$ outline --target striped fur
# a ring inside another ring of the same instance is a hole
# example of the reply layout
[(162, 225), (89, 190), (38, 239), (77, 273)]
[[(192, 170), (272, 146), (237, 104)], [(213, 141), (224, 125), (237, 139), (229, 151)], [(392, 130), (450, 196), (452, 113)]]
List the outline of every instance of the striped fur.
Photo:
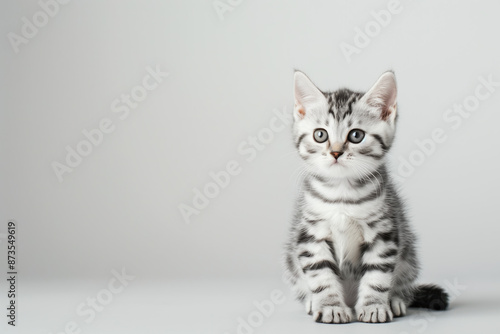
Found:
[[(415, 250), (415, 237), (408, 224), (403, 204), (392, 182), (385, 163), (386, 154), (392, 145), (396, 126), (396, 87), (394, 75), (390, 72), (385, 73), (366, 94), (345, 89), (323, 93), (301, 72), (295, 72), (295, 102), (293, 135), (296, 147), (305, 164), (305, 174), (286, 250), (286, 270), (290, 283), (298, 298), (305, 303), (307, 312), (318, 322), (333, 323), (346, 323), (355, 319), (364, 322), (390, 322), (394, 316), (403, 316), (410, 304), (425, 306), (414, 301), (415, 292), (420, 292), (419, 302), (426, 303), (424, 295), (428, 289), (419, 289), (414, 283), (420, 269)], [(365, 135), (359, 143), (348, 140), (350, 131), (360, 129)], [(314, 132), (318, 129), (326, 130), (329, 139), (320, 143), (314, 139)], [(446, 301), (446, 294), (439, 289), (439, 296)]]

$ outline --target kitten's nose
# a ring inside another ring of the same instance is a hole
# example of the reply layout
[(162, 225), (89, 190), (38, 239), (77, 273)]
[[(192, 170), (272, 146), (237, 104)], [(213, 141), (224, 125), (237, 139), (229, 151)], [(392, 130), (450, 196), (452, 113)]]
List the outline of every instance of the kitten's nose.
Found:
[(335, 152), (331, 152), (331, 154), (335, 157), (333, 158), (337, 159), (345, 152), (336, 151)]

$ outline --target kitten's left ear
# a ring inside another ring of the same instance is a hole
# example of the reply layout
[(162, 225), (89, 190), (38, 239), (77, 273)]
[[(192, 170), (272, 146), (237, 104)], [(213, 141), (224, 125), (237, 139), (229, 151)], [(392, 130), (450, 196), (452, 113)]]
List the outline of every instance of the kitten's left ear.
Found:
[(397, 87), (394, 73), (390, 71), (384, 73), (367, 93), (363, 96), (362, 100), (369, 106), (375, 109), (370, 112), (375, 113), (383, 120), (393, 122), (396, 116), (397, 106)]

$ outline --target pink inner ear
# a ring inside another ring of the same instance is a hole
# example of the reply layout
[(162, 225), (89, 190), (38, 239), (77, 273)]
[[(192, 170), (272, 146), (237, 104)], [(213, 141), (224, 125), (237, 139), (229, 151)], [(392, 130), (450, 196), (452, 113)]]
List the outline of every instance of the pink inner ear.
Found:
[(391, 106), (384, 106), (382, 109), (382, 111), (381, 116), (382, 120), (386, 121), (392, 113), (396, 111), (397, 105), (398, 104), (395, 104)]
[(383, 121), (387, 120), (391, 114), (396, 111), (396, 105), (397, 92), (394, 81), (387, 82), (387, 78), (378, 81), (372, 91), (367, 101), (368, 104), (372, 106), (380, 109), (380, 116)]
[(395, 112), (397, 104), (396, 103), (396, 91), (392, 90), (388, 92), (391, 95), (381, 96), (380, 98), (381, 102), (379, 106), (381, 109), (381, 117), (384, 121), (388, 119), (391, 114), (391, 113)]
[(305, 116), (306, 112), (305, 113), (305, 108), (300, 104), (296, 103), (295, 107), (298, 113), (302, 120)]

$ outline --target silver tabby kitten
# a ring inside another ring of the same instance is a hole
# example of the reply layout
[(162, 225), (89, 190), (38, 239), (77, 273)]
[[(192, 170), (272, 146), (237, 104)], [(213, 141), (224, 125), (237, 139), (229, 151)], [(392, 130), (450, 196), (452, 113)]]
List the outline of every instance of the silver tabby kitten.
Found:
[(295, 72), (295, 99), (293, 136), (298, 151), (305, 163), (306, 172), (286, 252), (286, 264), (288, 276), (297, 297), (305, 303), (306, 310), (317, 322), (332, 323), (347, 323), (354, 319), (365, 322), (390, 322), (394, 316), (404, 316), (408, 306), (444, 309), (448, 306), (448, 296), (442, 289), (434, 285), (414, 285), (419, 269), (415, 248), (415, 237), (408, 224), (403, 205), (386, 169), (385, 159), (394, 139), (397, 115), (397, 89), (393, 72), (385, 72), (366, 94), (343, 89), (323, 94), (302, 72)]

